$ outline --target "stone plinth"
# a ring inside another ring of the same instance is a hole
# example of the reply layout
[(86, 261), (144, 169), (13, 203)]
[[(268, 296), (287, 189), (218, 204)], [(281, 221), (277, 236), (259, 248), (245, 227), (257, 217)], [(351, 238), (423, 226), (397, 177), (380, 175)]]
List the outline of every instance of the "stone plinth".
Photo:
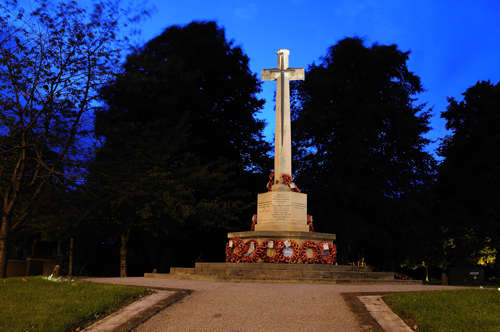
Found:
[(293, 192), (291, 191), (272, 191), (258, 195), (258, 200), (257, 223), (255, 227), (255, 231), (285, 231), (308, 232), (310, 227), (307, 224), (307, 194)]
[(331, 265), (299, 264), (248, 263), (196, 263), (194, 268), (170, 268), (170, 274), (158, 273), (145, 273), (144, 278), (159, 278), (183, 280), (189, 280), (223, 282), (268, 283), (312, 283), (350, 285), (368, 285), (372, 284), (395, 285), (422, 285), (422, 280), (402, 280), (394, 279), (394, 273), (376, 272), (369, 272), (366, 267)]
[(289, 231), (247, 231), (245, 232), (238, 232), (228, 233), (228, 238), (230, 239), (234, 237), (240, 238), (244, 243), (249, 240), (253, 239), (261, 243), (269, 239), (274, 239), (278, 240), (283, 241), (287, 239), (294, 240), (299, 246), (307, 240), (312, 240), (317, 243), (324, 241), (328, 241), (331, 245), (336, 238), (336, 234), (320, 233), (311, 232)]

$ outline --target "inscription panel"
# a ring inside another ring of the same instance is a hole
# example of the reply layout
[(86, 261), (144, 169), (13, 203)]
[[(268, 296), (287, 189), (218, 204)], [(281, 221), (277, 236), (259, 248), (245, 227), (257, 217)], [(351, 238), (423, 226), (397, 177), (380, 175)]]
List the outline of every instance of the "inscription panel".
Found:
[(272, 219), (275, 220), (283, 221), (290, 220), (291, 218), (291, 206), (287, 204), (288, 205), (275, 205), (273, 206)]
[(307, 224), (307, 195), (290, 192), (270, 192), (258, 195), (258, 207), (257, 211), (258, 217), (257, 225), (270, 222), (297, 222)]
[(263, 213), (265, 213), (270, 212), (270, 211), (272, 207), (272, 202), (267, 200), (263, 200), (265, 201), (259, 201), (258, 204), (258, 214)]
[(293, 201), (292, 200), (291, 205), (294, 210), (300, 211), (303, 210), (307, 210), (307, 203), (300, 202), (294, 201)]

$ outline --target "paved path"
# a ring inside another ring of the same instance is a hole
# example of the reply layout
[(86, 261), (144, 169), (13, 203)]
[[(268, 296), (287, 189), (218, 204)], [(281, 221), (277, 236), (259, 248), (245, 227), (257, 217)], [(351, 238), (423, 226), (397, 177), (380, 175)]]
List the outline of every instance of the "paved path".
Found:
[(454, 288), (447, 286), (396, 285), (339, 285), (317, 284), (269, 284), (247, 283), (225, 283), (135, 277), (131, 278), (116, 278), (92, 279), (93, 282), (110, 283), (139, 286), (184, 289), (194, 290), (194, 292), (159, 313), (132, 331), (143, 332), (225, 331), (224, 332), (289, 331), (336, 331), (349, 332), (366, 331), (360, 325), (355, 316), (349, 309), (340, 294), (345, 293), (423, 291)]

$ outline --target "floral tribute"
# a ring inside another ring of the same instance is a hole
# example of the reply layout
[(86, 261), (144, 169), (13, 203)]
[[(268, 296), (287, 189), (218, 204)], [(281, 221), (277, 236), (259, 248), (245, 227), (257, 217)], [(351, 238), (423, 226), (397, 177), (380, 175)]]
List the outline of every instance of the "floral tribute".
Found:
[(252, 222), (251, 231), (255, 231), (255, 226), (257, 223), (257, 216), (255, 213), (252, 218)]
[[(292, 189), (292, 191), (300, 193), (300, 189), (294, 184), (292, 175), (287, 174), (282, 174), (282, 181), (283, 185), (288, 186)], [(269, 177), (269, 181), (266, 187), (270, 192), (272, 189), (273, 184), (277, 184), (280, 182), (277, 180), (275, 180), (274, 175), (274, 171), (270, 173)]]
[[(269, 239), (259, 244), (257, 240), (251, 239), (244, 243), (241, 239), (234, 237), (231, 240), (232, 247), (226, 244), (226, 262), (240, 262), (255, 263), (259, 261), (266, 263), (290, 263), (292, 264), (300, 262), (307, 264), (335, 264), (337, 251), (335, 244), (331, 245), (328, 241), (323, 241), (317, 244), (312, 240), (306, 240), (299, 246), (296, 241), (289, 239), (289, 247), (293, 252), (290, 257), (285, 256), (283, 251), (286, 247), (285, 242), (275, 239)], [(323, 257), (324, 251), (323, 244), (328, 244), (327, 257)], [(268, 256), (267, 249), (275, 249), (274, 250), (274, 256)], [(307, 249), (313, 250), (313, 257), (307, 257)], [(252, 242), (254, 245), (254, 251), (250, 255), (248, 253)], [(271, 240), (273, 244), (272, 248), (269, 247)]]
[(335, 264), (336, 260), (337, 249), (335, 244), (333, 244), (333, 245), (326, 241), (321, 241), (318, 245), (322, 253), (323, 251), (323, 244), (327, 244), (329, 248), (328, 250), (328, 254), (326, 258), (321, 255), (319, 260), (318, 263), (323, 264)]
[(293, 264), (298, 262), (300, 255), (299, 251), (300, 251), (299, 245), (293, 240), (288, 240), (289, 242), (289, 246), (288, 248), (292, 249), (293, 253), (290, 257), (285, 256), (283, 252), (286, 247), (285, 242), (283, 241), (278, 241), (277, 245), (276, 246), (276, 250), (274, 260), (277, 263), (291, 263)]
[[(310, 240), (305, 240), (300, 247), (300, 259), (303, 263), (308, 264), (312, 264), (316, 263), (320, 260), (321, 256), (321, 252), (320, 248), (314, 241)], [(313, 257), (309, 258), (306, 253), (309, 248), (313, 251)]]
[(309, 232), (315, 232), (313, 225), (313, 217), (311, 215), (307, 215), (307, 223), (309, 227)]
[(240, 262), (242, 261), (243, 249), (243, 244), (242, 240), (236, 237), (233, 237), (230, 241), (230, 243), (226, 244), (226, 262)]
[[(267, 249), (275, 249), (278, 241), (275, 239), (268, 239), (263, 242), (258, 248), (257, 253), (256, 253), (264, 263), (270, 263), (274, 262), (274, 256), (268, 256), (267, 253)], [(273, 244), (273, 248), (269, 248), (269, 245), (271, 241)]]
[[(257, 255), (259, 244), (256, 240), (252, 239), (246, 242), (243, 246), (243, 256), (242, 260), (245, 262), (252, 263), (256, 263), (260, 257)], [(250, 248), (252, 243), (254, 244), (254, 249), (252, 254), (248, 254)]]
[(274, 183), (274, 171), (272, 171), (269, 176), (269, 180), (267, 185), (266, 188), (267, 188), (269, 192), (270, 191), (272, 190), (272, 187)]

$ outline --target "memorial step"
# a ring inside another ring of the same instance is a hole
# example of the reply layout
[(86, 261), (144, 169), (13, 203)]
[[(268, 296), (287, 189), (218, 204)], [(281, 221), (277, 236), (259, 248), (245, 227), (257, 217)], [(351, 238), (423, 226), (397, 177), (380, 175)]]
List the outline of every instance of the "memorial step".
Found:
[(200, 268), (190, 269), (187, 271), (182, 268), (171, 268), (170, 273), (173, 274), (181, 274), (208, 275), (252, 277), (274, 277), (297, 278), (320, 278), (337, 279), (342, 278), (361, 279), (365, 278), (372, 279), (394, 279), (394, 275), (392, 273), (370, 272), (344, 271), (296, 270), (298, 269), (288, 270), (266, 269), (222, 268)]
[(422, 284), (421, 280), (400, 280), (394, 279), (394, 274), (386, 272), (370, 272), (367, 267), (362, 267), (346, 265), (295, 264), (253, 263), (196, 263), (194, 268), (171, 268), (170, 274), (146, 273), (144, 277), (151, 278), (161, 278), (190, 280), (211, 281), (234, 282), (291, 283), (318, 283), (341, 284)]
[(195, 268), (221, 268), (228, 269), (226, 268), (237, 269), (258, 269), (281, 270), (301, 270), (324, 271), (343, 271), (364, 272), (368, 272), (368, 268), (366, 267), (347, 265), (306, 264), (301, 263), (297, 264), (287, 264), (265, 263), (207, 263), (199, 262), (195, 264)]
[(206, 275), (172, 274), (150, 273), (146, 273), (143, 277), (150, 278), (159, 278), (183, 280), (203, 281), (220, 282), (233, 282), (256, 283), (315, 283), (328, 284), (351, 285), (364, 285), (373, 284), (396, 285), (405, 285), (416, 284), (421, 285), (423, 281), (417, 280), (380, 279), (373, 279), (365, 278), (361, 279), (341, 278), (337, 278), (333, 279), (329, 278), (298, 278), (276, 277), (272, 277), (256, 276), (252, 277), (248, 276), (234, 276)]

